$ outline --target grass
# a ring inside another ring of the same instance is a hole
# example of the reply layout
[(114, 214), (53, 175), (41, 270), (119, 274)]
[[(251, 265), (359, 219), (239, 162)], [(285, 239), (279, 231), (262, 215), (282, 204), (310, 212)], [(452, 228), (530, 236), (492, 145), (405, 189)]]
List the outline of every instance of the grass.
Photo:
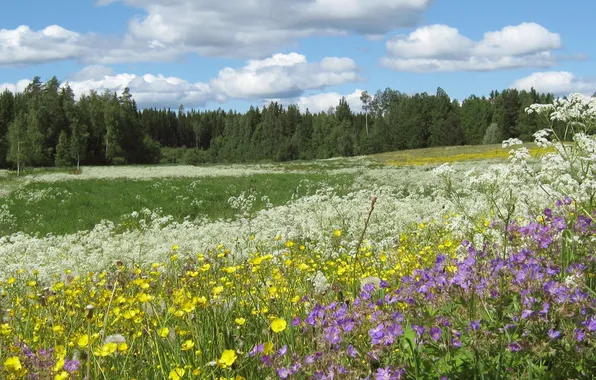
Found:
[[(267, 174), (257, 174), (240, 176), (186, 178), (166, 178), (139, 180), (123, 179), (86, 179), (49, 183), (42, 182), (22, 183), (28, 178), (51, 173), (69, 173), (71, 169), (57, 168), (30, 169), (19, 178), (12, 173), (0, 177), (0, 207), (4, 207), (13, 217), (3, 217), (0, 209), (0, 237), (19, 231), (32, 234), (64, 234), (91, 229), (103, 219), (119, 223), (123, 215), (146, 208), (151, 210), (160, 209), (163, 215), (171, 215), (176, 220), (203, 218), (211, 219), (237, 217), (238, 213), (228, 202), (229, 197), (252, 193), (257, 198), (249, 211), (254, 212), (265, 207), (265, 203), (261, 198), (266, 195), (272, 205), (280, 205), (324, 186), (330, 186), (340, 189), (354, 180), (354, 174), (329, 175), (330, 171), (354, 167), (371, 168), (387, 165), (405, 167), (469, 161), (490, 161), (507, 159), (511, 148), (502, 148), (500, 144), (490, 145), (443, 147), (390, 152), (367, 156), (311, 161), (296, 161), (284, 163), (270, 164), (278, 172)], [(533, 144), (524, 144), (534, 157), (548, 151)], [(206, 165), (215, 169), (218, 165)]]
[(261, 174), (238, 177), (208, 177), (197, 179), (184, 178), (174, 179), (163, 179), (158, 181), (104, 180), (69, 181), (52, 183), (29, 183), (12, 192), (4, 198), (0, 198), (0, 207), (5, 203), (15, 220), (11, 222), (0, 220), (0, 236), (19, 231), (34, 234), (64, 234), (91, 229), (102, 220), (119, 221), (122, 216), (146, 208), (153, 210), (161, 208), (164, 215), (172, 215), (178, 222), (186, 218), (234, 218), (239, 212), (228, 203), (229, 198), (243, 193), (255, 195), (256, 199), (250, 210), (252, 212), (265, 207), (265, 201), (261, 198), (266, 195), (272, 205), (281, 205), (296, 197), (304, 196), (323, 186), (331, 185), (339, 189), (353, 179), (348, 175), (330, 177), (320, 173), (302, 174), (282, 173), (284, 174)]

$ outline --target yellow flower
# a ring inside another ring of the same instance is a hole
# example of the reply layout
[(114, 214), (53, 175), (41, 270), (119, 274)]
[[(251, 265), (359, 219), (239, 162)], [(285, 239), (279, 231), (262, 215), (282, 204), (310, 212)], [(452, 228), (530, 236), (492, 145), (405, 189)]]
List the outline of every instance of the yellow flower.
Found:
[(149, 295), (145, 293), (140, 293), (137, 297), (140, 302), (147, 302), (153, 299), (153, 296)]
[(192, 349), (195, 345), (195, 343), (191, 340), (186, 340), (182, 345), (181, 349), (184, 351), (186, 351)]
[(163, 338), (167, 337), (170, 331), (169, 328), (165, 327), (162, 328), (158, 330), (158, 335)]
[(127, 350), (128, 348), (128, 346), (126, 342), (119, 342), (117, 348), (119, 352), (123, 352)]
[(178, 367), (170, 371), (168, 379), (173, 380), (178, 380), (184, 376), (185, 372), (186, 371), (182, 368)]
[(62, 372), (58, 373), (54, 376), (54, 380), (63, 380), (68, 379), (69, 375), (69, 373), (65, 371), (60, 371)]
[(240, 325), (240, 326), (244, 325), (246, 321), (245, 318), (236, 318), (235, 320), (236, 324)]
[(5, 323), (5, 324), (0, 325), (0, 335), (8, 335), (12, 332), (12, 328), (9, 324)]
[(59, 359), (54, 366), (53, 369), (54, 372), (58, 372), (59, 371), (64, 367), (65, 361), (64, 359)]
[(269, 341), (264, 343), (263, 353), (266, 355), (272, 354), (274, 345), (273, 343)]
[(237, 358), (237, 356), (234, 350), (224, 350), (219, 360), (219, 362), (225, 365), (226, 366), (230, 366), (234, 363)]
[(84, 334), (77, 339), (77, 345), (81, 348), (86, 348), (89, 342), (89, 336), (86, 334)]
[(19, 372), (22, 368), (22, 366), (19, 358), (15, 356), (11, 356), (13, 357), (8, 357), (3, 364), (4, 364), (5, 369), (10, 372)]
[(342, 234), (343, 233), (339, 230), (334, 230), (333, 234), (337, 237), (340, 237)]
[(273, 332), (277, 333), (281, 332), (285, 330), (287, 326), (287, 322), (283, 319), (279, 318), (275, 318), (271, 323), (271, 328)]
[(117, 350), (118, 346), (116, 343), (110, 342), (105, 344), (100, 348), (95, 349), (94, 354), (97, 356), (105, 357), (113, 353)]

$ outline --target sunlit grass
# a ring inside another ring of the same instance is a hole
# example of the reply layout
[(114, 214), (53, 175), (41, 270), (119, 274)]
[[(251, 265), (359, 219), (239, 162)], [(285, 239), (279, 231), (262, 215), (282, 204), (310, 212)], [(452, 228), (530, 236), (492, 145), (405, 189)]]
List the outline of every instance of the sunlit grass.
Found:
[[(443, 147), (409, 150), (384, 153), (373, 155), (371, 157), (383, 164), (396, 166), (425, 165), (434, 165), (446, 163), (452, 163), (468, 161), (507, 161), (511, 148), (502, 148), (501, 144), (495, 144), (491, 145), (484, 145)], [(523, 145), (528, 148), (531, 156), (536, 158), (545, 153), (552, 152), (552, 148), (542, 148), (533, 143)]]

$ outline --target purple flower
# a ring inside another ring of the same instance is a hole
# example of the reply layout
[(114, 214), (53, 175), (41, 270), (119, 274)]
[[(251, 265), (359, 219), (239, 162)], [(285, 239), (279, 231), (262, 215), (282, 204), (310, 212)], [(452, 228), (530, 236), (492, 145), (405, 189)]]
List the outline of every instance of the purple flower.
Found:
[(380, 324), (375, 327), (369, 330), (369, 335), (371, 339), (371, 344), (376, 345), (381, 344), (384, 337), (385, 336), (383, 324)]
[(415, 324), (411, 324), (411, 328), (415, 331), (416, 331), (418, 337), (422, 336), (423, 332), (424, 334), (425, 328), (422, 326), (420, 326)]
[(533, 315), (534, 312), (532, 310), (524, 309), (522, 312), (522, 316), (521, 314), (522, 319), (525, 319)]
[(576, 328), (574, 331), (575, 338), (578, 342), (582, 342), (584, 340), (585, 334), (585, 333), (582, 329)]
[(357, 356), (358, 356), (358, 352), (352, 345), (348, 345), (346, 349), (346, 353), (351, 357), (354, 358)]
[(471, 330), (478, 330), (480, 326), (480, 320), (474, 320), (476, 321), (471, 321), (469, 326), (473, 329)]
[(392, 372), (391, 370), (388, 366), (384, 368), (378, 368), (376, 373), (375, 374), (375, 380), (392, 380)]
[(264, 344), (259, 344), (255, 346), (254, 346), (249, 353), (250, 358), (251, 357), (254, 356), (258, 353), (262, 353), (264, 350)]
[(77, 371), (80, 367), (80, 362), (77, 360), (71, 360), (65, 359), (64, 366), (63, 365), (64, 370), (72, 374), (73, 372)]
[(434, 341), (438, 341), (441, 337), (442, 331), (440, 328), (435, 326), (435, 327), (432, 328), (430, 332), (431, 339)]
[(519, 343), (517, 342), (513, 342), (508, 345), (509, 350), (513, 352), (517, 352), (521, 350), (521, 347)]
[(333, 345), (337, 345), (337, 344), (341, 343), (342, 339), (340, 333), (341, 335), (341, 330), (336, 326), (331, 326), (325, 329), (325, 337), (329, 343)]
[(290, 374), (290, 371), (286, 368), (282, 368), (284, 367), (280, 368), (277, 371), (278, 376), (282, 379), (286, 379)]
[(591, 316), (589, 316), (587, 320), (584, 324), (590, 332), (591, 332), (596, 330), (596, 317), (595, 319), (593, 315)]
[(287, 350), (287, 345), (285, 345), (278, 351), (278, 355), (280, 356), (284, 356), (286, 354)]
[(560, 335), (561, 334), (560, 331), (554, 331), (551, 327), (548, 332), (548, 336), (552, 339), (557, 339)]

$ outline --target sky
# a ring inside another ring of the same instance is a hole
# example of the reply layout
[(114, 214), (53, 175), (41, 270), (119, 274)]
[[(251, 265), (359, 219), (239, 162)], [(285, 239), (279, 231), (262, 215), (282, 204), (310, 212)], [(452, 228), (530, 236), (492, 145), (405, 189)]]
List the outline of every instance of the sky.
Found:
[(409, 94), (424, 92), (434, 94), (439, 86), (455, 99), (461, 100), (473, 94), (480, 96), (506, 88), (529, 89), (561, 95), (577, 92), (590, 95), (596, 92), (596, 45), (592, 40), (596, 32), (596, 2), (589, 0), (561, 1), (547, 0), (247, 0), (21, 0), (4, 2), (0, 14), (0, 90), (22, 91), (36, 75), (45, 81), (55, 75), (63, 85), (69, 84), (77, 97), (92, 90), (121, 92), (128, 86), (139, 107), (176, 108), (182, 104), (187, 109), (233, 109), (243, 112), (251, 105), (261, 106), (271, 101), (297, 105), (312, 112), (325, 111), (345, 96), (354, 111), (361, 110), (360, 95), (363, 90), (373, 94), (388, 87)]

